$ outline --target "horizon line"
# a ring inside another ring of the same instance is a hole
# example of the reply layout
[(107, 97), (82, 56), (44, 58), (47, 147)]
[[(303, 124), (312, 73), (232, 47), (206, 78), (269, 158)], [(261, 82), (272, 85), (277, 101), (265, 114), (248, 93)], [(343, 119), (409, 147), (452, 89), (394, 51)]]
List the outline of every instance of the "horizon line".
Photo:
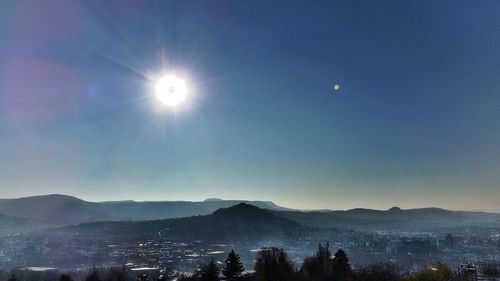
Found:
[(271, 203), (281, 208), (288, 209), (292, 211), (315, 212), (313, 211), (323, 212), (346, 211), (357, 210), (388, 211), (394, 208), (398, 208), (402, 210), (432, 209), (438, 209), (450, 211), (478, 212), (493, 213), (500, 213), (500, 208), (484, 209), (451, 209), (434, 206), (424, 206), (416, 208), (402, 208), (396, 205), (390, 208), (382, 209), (359, 207), (344, 209), (331, 209), (327, 208), (315, 209), (301, 209), (293, 208), (278, 204), (271, 200), (247, 199), (226, 199), (218, 197), (211, 197), (201, 200), (140, 200), (128, 199), (106, 200), (95, 200), (95, 201), (72, 195), (60, 193), (49, 193), (47, 194), (39, 194), (16, 197), (0, 198), (0, 200), (12, 200), (36, 197), (59, 196), (71, 197), (85, 202), (94, 203), (104, 203), (127, 202), (143, 203), (154, 202), (187, 202), (198, 203), (214, 201), (235, 201), (258, 202), (264, 202)]

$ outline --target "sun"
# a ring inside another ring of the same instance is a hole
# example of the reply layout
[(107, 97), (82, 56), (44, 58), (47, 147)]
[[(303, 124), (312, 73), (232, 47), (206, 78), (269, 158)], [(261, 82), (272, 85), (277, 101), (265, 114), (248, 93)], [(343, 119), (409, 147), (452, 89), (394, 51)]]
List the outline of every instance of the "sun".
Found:
[(186, 82), (182, 79), (174, 75), (165, 75), (156, 82), (155, 89), (155, 95), (159, 102), (163, 104), (174, 108), (186, 100), (188, 93)]

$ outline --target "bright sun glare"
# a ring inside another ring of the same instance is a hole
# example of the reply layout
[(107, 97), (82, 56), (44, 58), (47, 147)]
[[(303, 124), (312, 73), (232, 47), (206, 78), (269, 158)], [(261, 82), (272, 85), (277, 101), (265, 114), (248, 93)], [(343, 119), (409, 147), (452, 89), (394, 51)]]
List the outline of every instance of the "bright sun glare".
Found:
[(186, 84), (184, 80), (174, 75), (166, 75), (157, 81), (155, 88), (155, 94), (157, 99), (163, 104), (171, 107), (175, 107), (181, 103), (186, 99), (188, 92)]

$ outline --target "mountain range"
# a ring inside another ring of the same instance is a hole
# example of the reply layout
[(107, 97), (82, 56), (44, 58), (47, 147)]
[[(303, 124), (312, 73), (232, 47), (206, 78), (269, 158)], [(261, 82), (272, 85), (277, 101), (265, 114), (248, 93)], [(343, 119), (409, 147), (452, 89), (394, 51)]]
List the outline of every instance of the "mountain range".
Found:
[(426, 232), (447, 231), (468, 228), (479, 228), (490, 227), (500, 228), (500, 214), (496, 213), (475, 212), (463, 211), (454, 211), (437, 208), (424, 208), (403, 210), (397, 207), (386, 210), (354, 209), (344, 211), (296, 211), (274, 212), (278, 215), (305, 225), (322, 228), (326, 227), (344, 229), (351, 229), (365, 231), (383, 231), (387, 232), (396, 231), (409, 231)]
[[(0, 235), (5, 235), (77, 224), (84, 229), (93, 226), (98, 228), (103, 225), (98, 222), (105, 222), (109, 225), (120, 227), (126, 232), (126, 228), (139, 225), (148, 228), (153, 225), (171, 229), (174, 234), (181, 229), (189, 229), (188, 224), (209, 227), (215, 221), (221, 230), (225, 228), (223, 221), (234, 226), (236, 221), (259, 222), (261, 231), (265, 229), (264, 224), (289, 226), (282, 229), (293, 229), (292, 224), (315, 228), (353, 229), (363, 231), (447, 231), (451, 228), (492, 227), (500, 228), (500, 214), (477, 212), (453, 211), (436, 208), (425, 208), (404, 210), (396, 207), (387, 210), (353, 209), (345, 211), (302, 211), (285, 208), (268, 201), (224, 200), (214, 198), (199, 202), (181, 201), (149, 201), (143, 202), (127, 201), (91, 202), (65, 195), (46, 195), (11, 199), (0, 199)], [(247, 206), (254, 206), (265, 213), (258, 212)], [(236, 205), (240, 208), (228, 208)]]
[(91, 202), (82, 200), (75, 197), (64, 195), (53, 194), (51, 195), (35, 196), (13, 199), (0, 199), (0, 214), (20, 218), (28, 219), (38, 223), (58, 226), (85, 222), (100, 221), (131, 221), (152, 220), (203, 215), (208, 215), (219, 209), (235, 205), (241, 203), (247, 203), (265, 209), (281, 211), (290, 209), (279, 206), (269, 201), (225, 200), (212, 198), (201, 202), (183, 201), (146, 201), (142, 202), (130, 201)]

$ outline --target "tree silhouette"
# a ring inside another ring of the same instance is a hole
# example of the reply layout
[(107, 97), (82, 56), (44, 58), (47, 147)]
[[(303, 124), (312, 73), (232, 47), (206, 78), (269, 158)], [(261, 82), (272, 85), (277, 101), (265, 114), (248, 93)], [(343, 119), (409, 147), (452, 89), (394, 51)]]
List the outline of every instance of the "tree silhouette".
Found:
[(244, 269), (243, 265), (240, 261), (240, 258), (232, 249), (225, 261), (225, 266), (222, 270), (222, 274), (224, 275), (225, 279), (230, 281), (241, 280)]
[(500, 277), (500, 268), (494, 263), (490, 263), (483, 266), (481, 271), (485, 276), (492, 277)]
[(348, 279), (352, 272), (350, 267), (348, 258), (345, 252), (341, 249), (340, 249), (336, 252), (332, 265), (332, 276), (334, 281), (342, 281)]
[(109, 271), (105, 280), (108, 281), (126, 281), (127, 279), (127, 268), (125, 267), (112, 267)]
[(439, 263), (433, 268), (427, 269), (422, 271), (418, 274), (415, 276), (413, 280), (420, 281), (445, 281), (450, 280), (453, 275), (453, 273), (451, 269), (447, 266), (443, 264)]
[(333, 279), (332, 275), (333, 261), (331, 257), (331, 253), (329, 250), (329, 245), (328, 243), (323, 247), (320, 243), (317, 252), (315, 256), (311, 257), (305, 259), (301, 269), (301, 274), (303, 279), (307, 281), (329, 281)]
[(364, 267), (358, 270), (355, 275), (355, 280), (364, 281), (397, 281), (401, 279), (397, 270), (393, 265), (389, 264), (376, 264), (370, 266)]
[(294, 266), (289, 259), (287, 255), (282, 249), (274, 248), (263, 248), (259, 253), (254, 267), (255, 271), (255, 277), (256, 281), (289, 281), (296, 280), (296, 275), (294, 270)]
[(196, 278), (193, 274), (193, 276), (184, 275), (184, 274), (180, 276), (176, 279), (179, 281), (192, 281), (197, 280), (200, 278)]
[(17, 279), (15, 275), (13, 274), (11, 274), (7, 280), (8, 281), (17, 281)]
[(211, 260), (207, 265), (203, 266), (199, 273), (199, 280), (202, 281), (219, 281), (219, 270), (213, 260)]
[(148, 275), (146, 274), (139, 274), (136, 279), (136, 281), (148, 281)]
[(58, 280), (61, 281), (73, 281), (73, 279), (71, 275), (69, 274), (61, 274)]
[(98, 269), (94, 269), (85, 279), (85, 281), (101, 281), (101, 279), (97, 270)]

